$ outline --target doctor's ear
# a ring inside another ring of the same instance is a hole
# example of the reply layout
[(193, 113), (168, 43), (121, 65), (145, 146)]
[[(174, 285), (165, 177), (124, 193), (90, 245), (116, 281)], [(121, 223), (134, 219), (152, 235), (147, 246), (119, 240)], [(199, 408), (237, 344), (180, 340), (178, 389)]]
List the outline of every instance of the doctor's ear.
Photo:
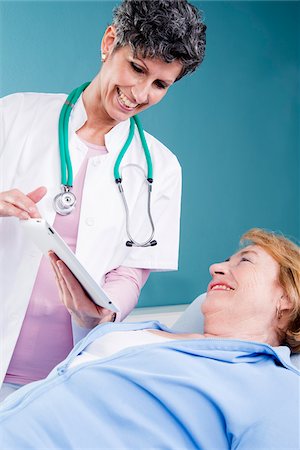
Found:
[(101, 44), (101, 49), (102, 59), (105, 60), (105, 57), (102, 56), (112, 53), (113, 50), (115, 45), (116, 35), (116, 30), (114, 26), (110, 25), (106, 30), (103, 36)]

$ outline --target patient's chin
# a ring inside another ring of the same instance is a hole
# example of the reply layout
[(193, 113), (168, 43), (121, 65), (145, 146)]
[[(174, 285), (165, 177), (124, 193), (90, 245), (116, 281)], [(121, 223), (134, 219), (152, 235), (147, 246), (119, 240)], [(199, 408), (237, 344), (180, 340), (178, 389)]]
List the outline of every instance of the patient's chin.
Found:
[(229, 301), (228, 294), (231, 294), (231, 292), (227, 292), (227, 296), (220, 293), (216, 291), (214, 292), (210, 291), (207, 295), (204, 301), (201, 306), (201, 310), (206, 319), (211, 316), (214, 317), (220, 317), (225, 320), (228, 314), (228, 313), (233, 303)]

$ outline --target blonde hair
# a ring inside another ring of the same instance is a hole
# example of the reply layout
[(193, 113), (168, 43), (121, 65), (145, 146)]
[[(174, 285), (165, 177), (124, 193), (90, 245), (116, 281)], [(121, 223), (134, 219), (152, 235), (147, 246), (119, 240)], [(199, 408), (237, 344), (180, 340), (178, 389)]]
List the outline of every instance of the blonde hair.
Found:
[(285, 292), (293, 305), (288, 317), (289, 321), (287, 329), (283, 338), (285, 344), (289, 346), (293, 353), (300, 352), (300, 247), (282, 235), (272, 232), (257, 228), (253, 228), (244, 234), (241, 238), (241, 245), (257, 245), (262, 248), (277, 261), (280, 267), (279, 277), (279, 281)]

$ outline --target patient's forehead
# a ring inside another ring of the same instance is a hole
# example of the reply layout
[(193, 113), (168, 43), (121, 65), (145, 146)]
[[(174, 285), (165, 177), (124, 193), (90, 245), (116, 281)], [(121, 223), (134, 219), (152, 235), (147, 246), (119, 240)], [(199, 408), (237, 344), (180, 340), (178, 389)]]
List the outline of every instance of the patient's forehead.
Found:
[(236, 256), (235, 255), (239, 256), (247, 253), (252, 254), (255, 256), (262, 256), (262, 258), (264, 254), (268, 254), (264, 249), (256, 245), (252, 244), (250, 245), (249, 245), (242, 247), (235, 252), (232, 256)]

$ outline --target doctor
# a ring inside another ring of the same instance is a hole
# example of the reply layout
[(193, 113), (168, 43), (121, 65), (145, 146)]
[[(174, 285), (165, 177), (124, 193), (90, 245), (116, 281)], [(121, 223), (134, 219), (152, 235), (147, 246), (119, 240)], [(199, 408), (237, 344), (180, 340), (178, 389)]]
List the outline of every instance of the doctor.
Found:
[[(105, 321), (122, 320), (136, 305), (140, 291), (152, 270), (177, 270), (181, 187), (181, 171), (176, 157), (162, 144), (149, 134), (145, 133), (153, 176), (149, 176), (149, 161), (143, 148), (143, 132), (138, 132), (137, 124), (133, 123), (133, 138), (125, 154), (124, 145), (130, 132), (131, 118), (160, 101), (175, 82), (195, 69), (203, 61), (205, 45), (205, 26), (197, 9), (185, 1), (138, 1), (124, 0), (114, 11), (113, 22), (105, 31), (101, 46), (102, 67), (94, 79), (76, 91), (78, 99), (61, 94), (41, 94), (29, 93), (13, 94), (1, 100), (1, 167), (6, 168), (1, 172), (0, 219), (1, 258), (0, 262), (1, 284), (1, 372), (0, 383), (4, 379), (3, 396), (22, 385), (45, 377), (56, 364), (66, 356), (73, 346), (72, 325), (71, 317), (86, 331)], [(52, 254), (51, 263), (22, 234), (18, 219), (36, 218), (43, 216), (59, 232), (94, 278), (105, 290), (121, 311), (116, 315), (92, 303), (77, 281), (63, 264)], [(66, 181), (62, 165), (63, 157), (57, 129), (65, 113), (64, 129), (66, 145), (70, 158)], [(126, 215), (122, 196), (114, 178), (121, 178), (128, 210)], [(152, 189), (149, 209), (149, 183)], [(120, 165), (115, 166), (120, 154)], [(69, 211), (66, 203), (71, 199)], [(129, 239), (131, 246), (125, 245)]]

